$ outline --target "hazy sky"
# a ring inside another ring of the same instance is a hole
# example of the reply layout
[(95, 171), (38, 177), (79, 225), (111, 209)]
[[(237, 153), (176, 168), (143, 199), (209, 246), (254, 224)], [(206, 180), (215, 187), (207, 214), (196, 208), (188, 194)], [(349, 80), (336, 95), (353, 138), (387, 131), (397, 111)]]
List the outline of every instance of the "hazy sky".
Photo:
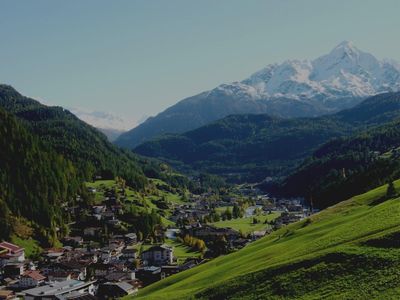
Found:
[(359, 48), (375, 55), (379, 58), (393, 58), (400, 61), (400, 0), (372, 1), (365, 0), (351, 1), (296, 0), (290, 1), (214, 0), (104, 1), (95, 0), (71, 1), (38, 0), (32, 1), (0, 0), (0, 82), (10, 84), (26, 95), (41, 99), (50, 104), (116, 113), (135, 122), (145, 115), (153, 115), (184, 98), (214, 87), (221, 83), (243, 79), (268, 64), (292, 58), (313, 58), (325, 53), (343, 40), (351, 40)]

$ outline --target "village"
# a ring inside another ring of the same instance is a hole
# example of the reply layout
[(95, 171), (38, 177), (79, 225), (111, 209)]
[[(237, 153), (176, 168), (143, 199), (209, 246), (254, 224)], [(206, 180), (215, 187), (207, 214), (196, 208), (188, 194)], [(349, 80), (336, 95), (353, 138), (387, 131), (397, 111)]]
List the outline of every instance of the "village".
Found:
[(314, 212), (304, 205), (303, 199), (275, 199), (263, 194), (257, 188), (245, 186), (236, 189), (233, 195), (219, 197), (210, 191), (199, 195), (191, 194), (177, 197), (160, 182), (155, 182), (157, 193), (145, 201), (124, 186), (123, 182), (117, 180), (112, 182), (99, 181), (92, 185), (88, 185), (88, 191), (91, 195), (91, 201), (86, 202), (78, 196), (74, 205), (65, 205), (65, 210), (70, 216), (70, 230), (67, 236), (62, 237), (60, 246), (45, 249), (34, 257), (26, 257), (25, 249), (9, 241), (0, 242), (0, 299), (113, 299), (136, 293), (139, 289), (177, 273), (194, 267), (218, 256), (233, 252), (285, 225), (306, 218)]

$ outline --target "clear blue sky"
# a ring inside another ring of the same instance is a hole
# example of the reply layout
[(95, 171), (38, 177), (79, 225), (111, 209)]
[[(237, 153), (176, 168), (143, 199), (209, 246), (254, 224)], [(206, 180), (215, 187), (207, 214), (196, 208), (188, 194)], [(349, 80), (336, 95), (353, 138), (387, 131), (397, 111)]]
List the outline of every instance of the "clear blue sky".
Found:
[(101, 1), (97, 0), (73, 1), (36, 0), (32, 1), (0, 0), (0, 82), (10, 84), (27, 95), (42, 99), (50, 104), (113, 112), (137, 121), (142, 115), (154, 115), (183, 98), (214, 87), (221, 83), (240, 80), (268, 64), (291, 58), (313, 58), (327, 52), (342, 40), (352, 40), (358, 48), (372, 53), (381, 58), (385, 57), (400, 60), (399, 18), (400, 4), (398, 0), (386, 1), (350, 0), (340, 1), (306, 0), (298, 1), (217, 0)]

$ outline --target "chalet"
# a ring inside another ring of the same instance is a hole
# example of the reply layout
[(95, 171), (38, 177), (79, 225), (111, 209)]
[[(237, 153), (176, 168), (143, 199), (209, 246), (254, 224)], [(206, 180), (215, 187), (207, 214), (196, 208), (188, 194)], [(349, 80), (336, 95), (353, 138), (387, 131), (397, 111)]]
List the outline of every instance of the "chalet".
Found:
[(2, 268), (3, 270), (3, 275), (4, 277), (17, 278), (23, 274), (24, 272), (24, 264), (22, 263), (8, 263)]
[(169, 265), (165, 266), (162, 266), (161, 268), (161, 272), (162, 272), (164, 277), (168, 277), (175, 274), (179, 273), (181, 270), (180, 266), (176, 265)]
[(110, 282), (117, 282), (130, 281), (135, 279), (135, 272), (128, 270), (124, 272), (120, 271), (118, 271), (112, 272), (105, 276), (105, 279)]
[(55, 262), (56, 261), (60, 261), (62, 256), (64, 255), (64, 249), (60, 248), (50, 248), (52, 249), (47, 249), (45, 253), (43, 255), (47, 261)]
[(100, 235), (102, 230), (100, 227), (86, 227), (88, 228), (84, 228), (83, 231), (84, 236), (86, 236), (95, 237)]
[(227, 241), (231, 242), (239, 238), (240, 238), (240, 236), (239, 232), (229, 228), (218, 228), (211, 226), (204, 226), (200, 227), (192, 227), (188, 230), (186, 230), (188, 234), (197, 238), (207, 241), (215, 240), (216, 238), (224, 236), (227, 240)]
[(240, 238), (238, 239), (237, 239), (232, 242), (232, 246), (236, 248), (242, 248), (247, 245), (250, 241), (248, 239)]
[(50, 279), (52, 274), (53, 274), (55, 279), (56, 278), (63, 279), (63, 276), (68, 276), (68, 274), (71, 274), (71, 278), (74, 279), (79, 280), (83, 280), (86, 278), (87, 272), (87, 265), (88, 264), (79, 262), (79, 261), (72, 260), (70, 261), (65, 261), (58, 263), (53, 264), (49, 264), (42, 268), (44, 272), (44, 274), (48, 274)]
[(263, 206), (263, 210), (267, 212), (271, 212), (277, 209), (275, 204), (269, 203), (264, 205)]
[(121, 258), (126, 260), (128, 261), (132, 261), (136, 259), (137, 259), (138, 255), (138, 250), (135, 248), (131, 246), (129, 246), (122, 250), (122, 254)]
[(108, 248), (115, 254), (120, 254), (124, 248), (125, 246), (125, 242), (122, 240), (114, 239), (116, 240), (111, 240), (110, 239)]
[(182, 271), (190, 269), (194, 267), (200, 263), (202, 261), (199, 259), (188, 259), (190, 260), (186, 260), (181, 266), (180, 264), (180, 270)]
[(23, 289), (36, 287), (44, 283), (46, 277), (41, 274), (40, 272), (36, 271), (27, 271), (21, 277), (20, 276), (19, 287)]
[(69, 237), (65, 237), (63, 240), (64, 245), (72, 246), (73, 247), (77, 247), (82, 246), (84, 241), (82, 237), (80, 236), (67, 236)]
[(48, 280), (51, 282), (60, 282), (69, 280), (73, 279), (73, 272), (69, 271), (60, 270), (58, 271), (52, 271), (48, 272), (47, 277), (48, 275)]
[(275, 224), (277, 228), (278, 228), (283, 225), (287, 225), (291, 223), (296, 222), (302, 219), (302, 215), (298, 214), (291, 213), (287, 212), (283, 212), (275, 221)]
[(18, 246), (8, 242), (1, 242), (0, 245), (0, 266), (4, 266), (8, 263), (19, 263), (24, 262), (25, 258), (25, 255), (24, 248)]
[(271, 233), (272, 230), (271, 229), (268, 229), (264, 230), (258, 230), (254, 231), (251, 235), (252, 240), (254, 240), (254, 241), (259, 239), (268, 234)]
[(76, 295), (80, 296), (87, 295), (94, 295), (95, 290), (94, 286), (94, 282), (86, 282), (75, 280), (66, 280), (68, 281), (59, 282), (31, 289), (24, 291), (24, 300), (33, 300), (44, 299), (48, 300), (57, 299), (68, 299), (69, 296)]
[(136, 288), (132, 285), (126, 282), (118, 282), (114, 283), (108, 282), (107, 283), (101, 284), (99, 285), (98, 290), (98, 295), (99, 299), (115, 299), (130, 295), (137, 292), (137, 288)]
[(164, 278), (164, 276), (162, 272), (161, 271), (161, 267), (151, 266), (149, 267), (145, 267), (137, 271), (136, 276), (143, 284), (145, 286), (146, 286), (160, 280)]
[(124, 235), (125, 241), (128, 244), (133, 244), (137, 243), (137, 237), (136, 233), (129, 233)]
[(100, 263), (95, 263), (97, 264), (92, 264), (90, 267), (93, 273), (96, 278), (100, 278), (105, 277), (110, 273), (114, 271), (115, 271), (112, 265)]
[(142, 251), (141, 257), (142, 261), (143, 261), (148, 265), (153, 265), (157, 266), (166, 265), (164, 264), (169, 265), (173, 263), (174, 256), (173, 255), (173, 249), (170, 247), (166, 245), (161, 245), (157, 246), (154, 246), (143, 252)]
[(101, 261), (103, 261), (105, 263), (111, 262), (110, 261), (112, 257), (112, 250), (108, 247), (103, 247), (100, 251), (100, 257)]
[(92, 206), (92, 210), (94, 214), (100, 214), (106, 211), (106, 206), (102, 205), (104, 206)]
[(300, 204), (289, 204), (287, 207), (288, 211), (291, 212), (302, 212), (303, 210), (303, 206)]

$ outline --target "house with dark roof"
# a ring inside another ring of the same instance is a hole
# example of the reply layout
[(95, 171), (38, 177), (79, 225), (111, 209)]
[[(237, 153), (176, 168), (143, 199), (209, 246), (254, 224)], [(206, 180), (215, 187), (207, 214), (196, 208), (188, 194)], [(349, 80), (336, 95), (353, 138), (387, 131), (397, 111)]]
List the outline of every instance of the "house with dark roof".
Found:
[(99, 299), (114, 299), (126, 296), (137, 292), (137, 288), (126, 282), (114, 282), (116, 283), (106, 282), (108, 283), (101, 284), (99, 285), (97, 294)]
[(161, 267), (151, 266), (150, 267), (146, 267), (142, 268), (137, 271), (136, 276), (143, 284), (143, 286), (146, 286), (162, 279), (165, 277), (161, 270)]

